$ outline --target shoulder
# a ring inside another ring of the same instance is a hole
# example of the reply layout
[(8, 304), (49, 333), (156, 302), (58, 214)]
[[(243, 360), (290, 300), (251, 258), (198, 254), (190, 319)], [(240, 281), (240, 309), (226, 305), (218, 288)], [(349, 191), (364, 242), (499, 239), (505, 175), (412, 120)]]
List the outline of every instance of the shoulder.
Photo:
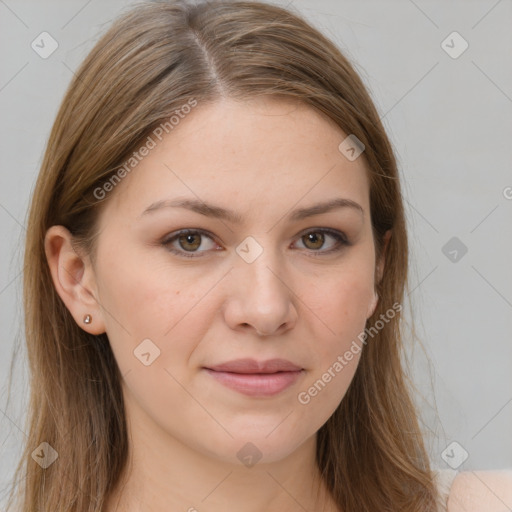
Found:
[(447, 507), (447, 512), (480, 512), (485, 510), (487, 512), (499, 512), (512, 509), (512, 470), (506, 470), (496, 471), (468, 471), (459, 473), (455, 478), (451, 487)]

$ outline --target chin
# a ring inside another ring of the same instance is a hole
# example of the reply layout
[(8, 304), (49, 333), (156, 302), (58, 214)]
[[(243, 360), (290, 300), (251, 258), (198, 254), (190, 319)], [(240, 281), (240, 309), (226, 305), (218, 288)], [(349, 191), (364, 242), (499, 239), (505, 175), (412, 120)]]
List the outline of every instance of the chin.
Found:
[(215, 451), (209, 454), (225, 463), (239, 465), (244, 465), (249, 468), (255, 465), (268, 464), (278, 462), (287, 458), (301, 446), (305, 442), (305, 438), (297, 439), (292, 438), (289, 432), (283, 430), (279, 432), (279, 427), (275, 428), (280, 423), (274, 423), (272, 427), (267, 429), (263, 432), (249, 428), (249, 426), (243, 430), (236, 433), (232, 431), (233, 438), (224, 438), (223, 442), (216, 441), (212, 441), (212, 446), (215, 446)]

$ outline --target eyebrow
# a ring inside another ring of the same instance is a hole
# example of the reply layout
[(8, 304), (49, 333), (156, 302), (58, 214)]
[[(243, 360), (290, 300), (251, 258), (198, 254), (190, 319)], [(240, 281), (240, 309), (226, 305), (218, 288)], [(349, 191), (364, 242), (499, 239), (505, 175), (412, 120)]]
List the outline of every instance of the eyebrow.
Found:
[[(147, 214), (166, 208), (170, 208), (181, 207), (198, 213), (205, 216), (221, 219), (235, 224), (239, 224), (243, 222), (243, 218), (237, 213), (219, 206), (213, 205), (200, 200), (183, 198), (184, 199), (162, 200), (153, 203), (145, 209), (139, 218)], [(294, 210), (289, 216), (290, 219), (296, 221), (312, 216), (322, 214), (336, 209), (345, 208), (349, 208), (358, 211), (364, 218), (364, 209), (360, 204), (350, 199), (344, 198), (335, 198), (324, 202), (318, 203), (308, 207)]]

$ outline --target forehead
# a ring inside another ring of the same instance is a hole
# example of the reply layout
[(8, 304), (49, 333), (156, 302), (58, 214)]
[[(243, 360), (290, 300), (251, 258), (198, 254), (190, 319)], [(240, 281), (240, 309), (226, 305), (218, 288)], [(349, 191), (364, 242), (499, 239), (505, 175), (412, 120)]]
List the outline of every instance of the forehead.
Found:
[(158, 200), (187, 196), (225, 206), (250, 215), (264, 204), (277, 206), (275, 211), (267, 210), (274, 215), (300, 202), (305, 204), (341, 195), (368, 207), (368, 182), (366, 164), (363, 156), (353, 161), (347, 160), (338, 147), (347, 136), (334, 122), (311, 107), (298, 102), (273, 98), (259, 98), (245, 101), (224, 100), (198, 105), (169, 132), (159, 138), (153, 135), (150, 150), (116, 187), (107, 208), (132, 216), (138, 216), (148, 204)]

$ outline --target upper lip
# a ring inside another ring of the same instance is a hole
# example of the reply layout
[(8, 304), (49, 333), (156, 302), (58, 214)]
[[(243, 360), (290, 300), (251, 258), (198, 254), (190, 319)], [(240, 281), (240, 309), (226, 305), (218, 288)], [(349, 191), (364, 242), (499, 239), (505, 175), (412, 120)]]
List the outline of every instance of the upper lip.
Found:
[(247, 358), (245, 359), (239, 359), (212, 366), (205, 367), (205, 368), (216, 371), (238, 373), (273, 373), (287, 371), (300, 371), (302, 368), (285, 359), (271, 359), (264, 361), (258, 361), (254, 359)]

